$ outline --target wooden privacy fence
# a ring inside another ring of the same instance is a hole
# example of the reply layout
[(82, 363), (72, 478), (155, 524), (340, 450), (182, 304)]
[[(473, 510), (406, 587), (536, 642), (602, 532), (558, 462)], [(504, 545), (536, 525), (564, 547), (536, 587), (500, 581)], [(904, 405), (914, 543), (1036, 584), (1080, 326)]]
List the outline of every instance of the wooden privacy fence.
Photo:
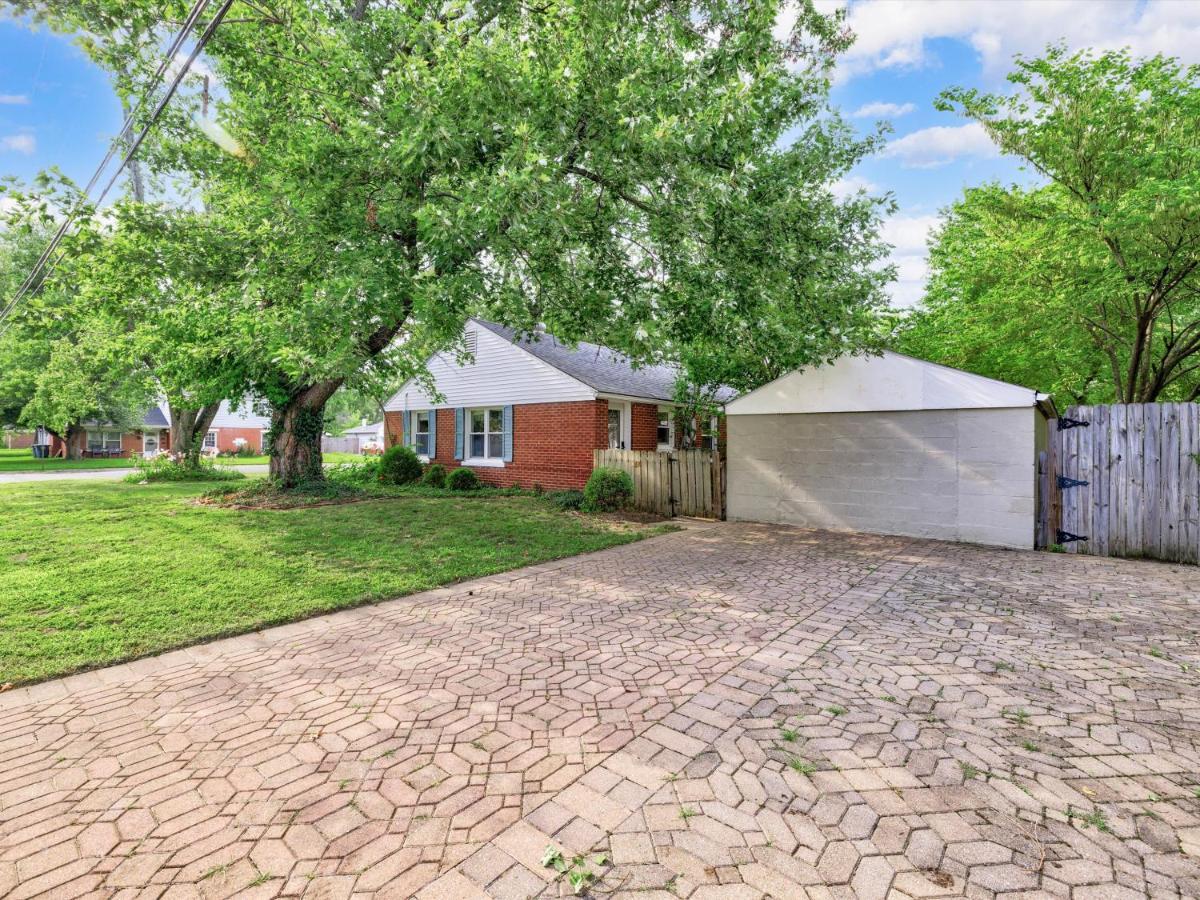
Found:
[(354, 435), (340, 437), (322, 436), (322, 453), (349, 453), (356, 454), (360, 452), (360, 441), (358, 437)]
[(1191, 563), (1200, 562), (1200, 420), (1200, 403), (1158, 403), (1069, 407), (1059, 420), (1052, 421), (1041, 483), (1047, 542), (1060, 544), (1068, 552), (1107, 556), (1143, 557)]
[(634, 508), (667, 516), (681, 515), (714, 518), (724, 518), (724, 477), (723, 462), (718, 451), (693, 449), (669, 452), (603, 449), (594, 451), (594, 465), (623, 469), (631, 475), (634, 485)]

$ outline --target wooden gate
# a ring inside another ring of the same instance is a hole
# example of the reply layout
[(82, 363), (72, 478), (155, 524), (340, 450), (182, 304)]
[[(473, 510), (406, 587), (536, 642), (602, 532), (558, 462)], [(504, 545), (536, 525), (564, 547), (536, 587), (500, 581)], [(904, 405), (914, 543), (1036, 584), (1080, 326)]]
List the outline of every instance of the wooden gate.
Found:
[(1060, 545), (1067, 552), (1106, 556), (1141, 557), (1195, 563), (1200, 560), (1200, 405), (1192, 403), (1158, 403), (1068, 407), (1061, 418), (1050, 423), (1049, 447), (1042, 477), (1047, 543)]
[(634, 508), (667, 516), (682, 515), (724, 519), (724, 475), (723, 462), (718, 451), (693, 449), (669, 452), (604, 449), (594, 451), (594, 465), (622, 469), (631, 475), (634, 485)]

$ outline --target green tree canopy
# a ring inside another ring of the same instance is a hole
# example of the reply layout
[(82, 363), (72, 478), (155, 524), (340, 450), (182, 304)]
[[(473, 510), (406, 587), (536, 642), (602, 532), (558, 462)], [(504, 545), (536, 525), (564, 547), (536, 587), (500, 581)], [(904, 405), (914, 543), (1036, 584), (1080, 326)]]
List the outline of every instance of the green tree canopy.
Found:
[[(36, 281), (24, 300), (3, 323), (0, 338), (0, 415), (4, 424), (42, 425), (65, 439), (71, 452), (82, 450), (77, 440), (84, 420), (92, 420), (121, 425), (134, 424), (154, 396), (146, 369), (134, 358), (124, 357), (119, 346), (123, 324), (80, 302), (80, 262), (89, 238), (79, 235), (68, 244), (71, 251), (52, 276)], [(0, 291), (6, 302), (14, 296), (46, 245), (64, 204), (75, 199), (69, 184), (58, 178), (41, 179), (35, 194), (5, 184), (4, 193), (10, 205), (0, 222)]]
[[(319, 435), (326, 402), (342, 384), (394, 379), (419, 371), (430, 349), (452, 345), (471, 311), (530, 330), (540, 322), (567, 339), (592, 339), (649, 360), (669, 348), (693, 361), (699, 379), (727, 378), (722, 355), (740, 354), (742, 364), (782, 366), (834, 356), (865, 344), (885, 274), (869, 268), (882, 254), (873, 233), (880, 204), (862, 196), (836, 203), (827, 186), (875, 145), (854, 138), (827, 106), (829, 66), (848, 40), (839, 15), (823, 16), (806, 0), (796, 6), (792, 33), (780, 37), (775, 27), (788, 3), (767, 0), (744, 3), (591, 0), (533, 5), (517, 2), (422, 4), (258, 0), (237, 5), (206, 50), (217, 80), (202, 129), (196, 126), (205, 102), (195, 90), (179, 98), (145, 150), (152, 171), (183, 173), (202, 193), (209, 227), (241, 249), (223, 272), (224, 288), (188, 298), (187, 313), (223, 336), (219, 380), (236, 393), (263, 396), (273, 405), (273, 474), (287, 483), (320, 476)], [(87, 48), (134, 97), (158, 62), (161, 41), (147, 40), (146, 22), (182, 20), (187, 5), (176, 0), (93, 0), (85, 5), (31, 4), (59, 27), (88, 28)]]
[(1200, 67), (1184, 67), (1162, 56), (1134, 61), (1126, 51), (1072, 54), (1053, 46), (1040, 59), (1018, 59), (1010, 78), (1018, 92), (1002, 96), (957, 88), (943, 93), (940, 104), (982, 123), (1003, 152), (1019, 157), (1050, 183), (1042, 189), (987, 187), (971, 191), (951, 209), (934, 240), (928, 296), (901, 342), (914, 352), (990, 375), (1054, 389), (1072, 400), (1143, 402), (1182, 397), (1194, 400), (1200, 392), (1200, 278)]

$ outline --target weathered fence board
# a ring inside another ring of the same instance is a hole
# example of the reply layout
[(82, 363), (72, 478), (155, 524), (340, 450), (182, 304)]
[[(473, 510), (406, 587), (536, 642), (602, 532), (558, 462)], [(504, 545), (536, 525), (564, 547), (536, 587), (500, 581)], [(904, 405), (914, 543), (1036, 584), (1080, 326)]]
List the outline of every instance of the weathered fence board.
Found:
[(670, 517), (678, 515), (719, 518), (724, 516), (724, 477), (720, 455), (715, 451), (694, 449), (669, 452), (602, 449), (594, 451), (594, 465), (618, 468), (630, 473), (634, 484), (634, 508)]
[(360, 444), (358, 436), (352, 436), (339, 437), (323, 436), (321, 443), (323, 453), (352, 453), (356, 454), (360, 452)]
[[(1144, 557), (1183, 562), (1200, 562), (1200, 428), (1200, 403), (1159, 403), (1069, 407), (1063, 416), (1089, 423), (1085, 426), (1061, 429), (1053, 422), (1044, 465), (1052, 493), (1043, 505), (1048, 540), (1057, 529), (1087, 538), (1064, 545), (1068, 552), (1096, 555)], [(1055, 490), (1058, 476), (1089, 483)]]

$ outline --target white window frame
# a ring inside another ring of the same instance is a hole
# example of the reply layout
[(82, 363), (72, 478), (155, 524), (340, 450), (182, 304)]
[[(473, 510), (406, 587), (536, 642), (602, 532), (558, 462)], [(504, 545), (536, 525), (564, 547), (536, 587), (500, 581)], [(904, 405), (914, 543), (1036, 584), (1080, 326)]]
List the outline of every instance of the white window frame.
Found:
[[(410, 412), (409, 432), (412, 440), (412, 448), (423, 462), (428, 462), (430, 458), (428, 453), (429, 435), (435, 426), (436, 414), (434, 410), (415, 410)], [(423, 453), (418, 447), (418, 436), (422, 433), (426, 434), (426, 449)], [(418, 428), (419, 420), (422, 413), (427, 419), (427, 431), (419, 432)]]
[(703, 449), (712, 450), (717, 450), (719, 443), (719, 417), (716, 415), (712, 415), (705, 429), (702, 440)]
[[(659, 406), (657, 410), (656, 433), (656, 440), (658, 451), (667, 451), (674, 450), (675, 446), (675, 416), (673, 407)], [(667, 414), (668, 443), (664, 444), (659, 439), (659, 431), (662, 427), (662, 414)]]
[[(501, 467), (505, 465), (503, 458), (504, 452), (504, 433), (503, 428), (504, 412), (503, 407), (492, 406), (468, 408), (465, 412), (464, 426), (465, 430), (464, 465), (491, 467)], [(476, 456), (473, 452), (473, 436), (483, 434), (483, 456)], [(473, 431), (473, 417), (476, 412), (483, 414), (484, 432)], [(492, 412), (499, 413), (501, 426), (499, 431), (490, 430)], [(492, 436), (500, 436), (499, 452), (493, 455), (490, 446)]]
[(209, 429), (206, 433), (202, 441), (202, 450), (216, 450), (218, 445), (217, 429)]
[[(122, 450), (122, 432), (109, 429), (86, 429), (86, 443), (88, 452), (117, 450)], [(99, 446), (93, 446), (93, 435), (100, 435)], [(115, 437), (115, 446), (110, 446), (113, 442)]]

